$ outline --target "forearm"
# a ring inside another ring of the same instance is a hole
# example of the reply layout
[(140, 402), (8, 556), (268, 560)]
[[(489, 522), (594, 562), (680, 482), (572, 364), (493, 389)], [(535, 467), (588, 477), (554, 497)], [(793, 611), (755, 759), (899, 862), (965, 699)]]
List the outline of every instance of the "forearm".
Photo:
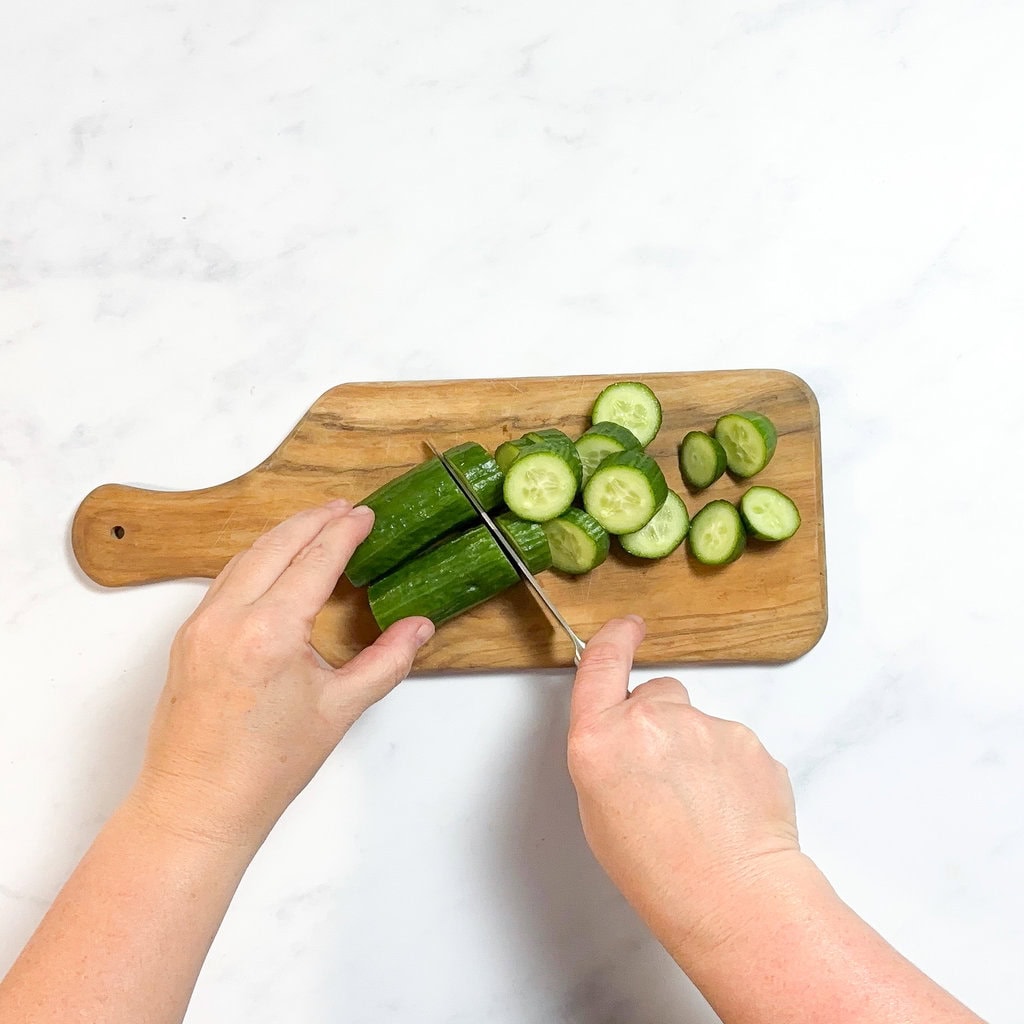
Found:
[(753, 885), (716, 915), (709, 916), (701, 937), (675, 935), (667, 918), (656, 923), (660, 938), (726, 1024), (817, 1024), (907, 1024), (926, 1020), (931, 1024), (978, 1024), (980, 1019), (905, 959), (839, 899), (825, 878), (808, 859), (796, 854), (781, 870)]
[(183, 1019), (200, 968), (254, 849), (213, 842), (170, 831), (131, 799), (113, 815), (62, 890), (29, 943), (0, 986), (0, 1024), (47, 1024), (77, 1019), (103, 1024), (167, 1024)]

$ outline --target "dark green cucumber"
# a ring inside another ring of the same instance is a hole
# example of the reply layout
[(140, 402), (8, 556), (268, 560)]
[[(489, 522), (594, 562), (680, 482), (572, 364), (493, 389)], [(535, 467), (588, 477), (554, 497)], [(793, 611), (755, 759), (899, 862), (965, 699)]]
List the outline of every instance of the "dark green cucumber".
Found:
[(545, 532), (541, 524), (524, 520), (509, 511), (496, 517), (494, 521), (532, 574), (537, 574), (546, 570), (552, 566), (552, 552)]
[(606, 387), (598, 396), (592, 409), (591, 420), (595, 423), (611, 421), (627, 428), (636, 436), (642, 446), (646, 446), (655, 437), (662, 423), (662, 406), (652, 390), (645, 384), (633, 381), (620, 381)]
[(481, 524), (451, 537), (404, 563), (387, 575), (370, 584), (367, 592), (371, 612), (382, 631), (396, 621), (411, 616), (425, 616), (438, 625), (486, 601), (514, 585), (521, 578), (485, 525)]
[(541, 524), (550, 546), (552, 565), (555, 569), (575, 575), (586, 573), (606, 560), (610, 546), (609, 534), (589, 513), (577, 508), (570, 508), (559, 517)]
[(532, 442), (528, 447), (524, 447), (505, 475), (503, 489), (504, 500), (509, 509), (523, 519), (540, 522), (555, 518), (570, 506), (577, 493), (578, 483), (573, 467), (562, 454), (547, 444)]
[(739, 513), (733, 504), (722, 498), (706, 504), (694, 517), (690, 525), (689, 538), (690, 550), (696, 560), (704, 564), (717, 566), (729, 564), (741, 555), (746, 545), (746, 534)]
[(682, 478), (690, 489), (699, 490), (709, 487), (723, 475), (727, 466), (727, 458), (725, 449), (717, 439), (702, 431), (696, 430), (687, 433), (679, 445), (679, 466)]
[(546, 444), (561, 455), (573, 471), (577, 481), (577, 487), (582, 485), (583, 474), (581, 458), (575, 444), (564, 432), (556, 428), (546, 428), (541, 430), (529, 432), (524, 435), (524, 440), (531, 440), (538, 443)]
[(638, 449), (609, 454), (593, 473), (583, 492), (584, 507), (609, 533), (620, 534), (636, 532), (646, 525), (665, 501), (668, 489), (664, 474), (655, 460)]
[(522, 449), (535, 442), (525, 437), (507, 441), (499, 445), (495, 452), (495, 459), (502, 474), (506, 473), (512, 464), (518, 457)]
[(740, 514), (748, 534), (759, 540), (776, 542), (787, 539), (793, 536), (801, 524), (801, 518), (795, 503), (786, 495), (774, 488), (758, 485), (749, 488), (741, 498), (739, 508)]
[(617, 423), (607, 421), (595, 423), (576, 440), (576, 447), (582, 463), (583, 485), (587, 483), (593, 472), (607, 455), (617, 452), (641, 447), (640, 441), (629, 429)]
[(726, 453), (728, 469), (736, 476), (743, 478), (751, 477), (765, 468), (775, 452), (777, 444), (777, 432), (772, 422), (760, 412), (744, 411), (729, 414), (718, 419), (715, 428), (715, 437), (722, 445)]
[[(433, 458), (383, 485), (361, 502), (373, 509), (376, 518), (371, 532), (355, 551), (344, 574), (354, 586), (362, 586), (383, 575), (457, 526), (474, 519), (476, 512), (438, 459)], [(445, 454), (460, 472), (486, 509), (490, 510), (501, 503), (503, 477), (496, 462), (482, 446), (472, 441), (447, 450)]]
[(647, 524), (638, 531), (620, 536), (619, 541), (624, 550), (635, 557), (653, 559), (666, 557), (678, 548), (685, 538), (689, 530), (690, 522), (688, 512), (683, 501), (675, 492), (670, 490), (662, 506)]

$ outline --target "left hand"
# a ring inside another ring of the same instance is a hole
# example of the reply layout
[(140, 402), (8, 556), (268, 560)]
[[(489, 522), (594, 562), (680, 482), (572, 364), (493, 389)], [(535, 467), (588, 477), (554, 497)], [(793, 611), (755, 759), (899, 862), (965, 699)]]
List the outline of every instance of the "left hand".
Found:
[(131, 799), (138, 809), (166, 826), (202, 839), (258, 846), (294, 797), (302, 790), (361, 713), (392, 690), (409, 672), (418, 649), (434, 632), (429, 619), (409, 618), (393, 624), (377, 641), (339, 669), (328, 668), (309, 643), (314, 620), (330, 596), (354, 549), (368, 534), (373, 522), (372, 510), (342, 501), (298, 513), (256, 540), (251, 547), (233, 558), (213, 583), (203, 601), (179, 631), (172, 645), (168, 677), (153, 720), (144, 765)]

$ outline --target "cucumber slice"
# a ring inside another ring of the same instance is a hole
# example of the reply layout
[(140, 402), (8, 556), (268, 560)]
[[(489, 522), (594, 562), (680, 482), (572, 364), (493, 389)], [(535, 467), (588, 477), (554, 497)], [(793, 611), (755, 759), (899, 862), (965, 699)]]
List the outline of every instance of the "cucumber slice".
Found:
[(538, 431), (528, 432), (523, 438), (538, 443), (546, 444), (561, 455), (573, 471), (577, 479), (577, 488), (582, 484), (582, 463), (574, 442), (562, 431), (556, 428), (545, 428)]
[(698, 490), (708, 487), (720, 478), (726, 470), (727, 458), (725, 449), (717, 439), (702, 431), (695, 430), (686, 434), (679, 446), (679, 465), (682, 478), (691, 489)]
[(677, 549), (687, 535), (690, 525), (689, 516), (685, 505), (679, 495), (670, 490), (662, 506), (649, 522), (639, 531), (618, 537), (625, 552), (637, 557), (653, 559), (665, 557)]
[(438, 625), (487, 600), (514, 585), (521, 577), (483, 524), (451, 537), (404, 563), (389, 574), (371, 584), (367, 592), (371, 611), (381, 630), (400, 619), (415, 615), (425, 616)]
[(577, 492), (577, 479), (573, 469), (563, 456), (545, 444), (533, 443), (528, 447), (524, 447), (505, 475), (503, 490), (505, 502), (509, 509), (521, 518), (537, 522), (543, 522), (560, 516), (571, 504)]
[(533, 443), (525, 437), (520, 439), (510, 440), (502, 443), (495, 451), (495, 460), (500, 470), (503, 474), (507, 472), (511, 465), (518, 457), (522, 449)]
[(548, 539), (553, 568), (576, 575), (588, 572), (603, 562), (607, 557), (610, 546), (609, 534), (590, 514), (578, 508), (570, 508), (559, 517), (542, 524), (542, 528)]
[(746, 535), (739, 513), (734, 505), (722, 498), (707, 504), (695, 515), (690, 526), (689, 539), (690, 550), (697, 561), (707, 565), (725, 565), (737, 559), (744, 550), (746, 543)]
[(636, 436), (627, 428), (617, 423), (606, 421), (593, 424), (575, 443), (582, 465), (582, 481), (585, 486), (594, 471), (606, 456), (613, 453), (642, 447)]
[(642, 446), (646, 446), (655, 437), (662, 423), (662, 406), (648, 385), (632, 381), (622, 381), (610, 385), (600, 392), (593, 406), (591, 417), (593, 424), (609, 421), (625, 427), (635, 435)]
[(795, 504), (788, 496), (774, 488), (763, 486), (753, 486), (746, 491), (740, 501), (740, 514), (747, 532), (757, 539), (765, 541), (782, 541), (794, 535), (801, 523), (801, 517)]
[(718, 420), (715, 427), (715, 437), (725, 449), (728, 469), (737, 476), (744, 478), (752, 476), (764, 469), (774, 454), (777, 443), (777, 432), (771, 421), (761, 413), (749, 411), (728, 414)]
[[(474, 509), (437, 458), (432, 458), (380, 487), (362, 501), (375, 512), (374, 525), (366, 539), (357, 547), (346, 567), (345, 574), (353, 586), (360, 587), (383, 575), (454, 528), (475, 518)], [(502, 475), (496, 462), (481, 445), (471, 442), (448, 449), (446, 454), (488, 511), (500, 504), (502, 499)]]
[(663, 473), (655, 460), (638, 449), (609, 454), (600, 464), (591, 477), (583, 492), (584, 505), (588, 513), (611, 534), (622, 534), (636, 532), (646, 525), (666, 500), (668, 489)]
[(532, 574), (536, 574), (546, 570), (552, 566), (552, 554), (547, 536), (541, 524), (521, 519), (513, 513), (507, 512), (495, 517), (495, 522)]

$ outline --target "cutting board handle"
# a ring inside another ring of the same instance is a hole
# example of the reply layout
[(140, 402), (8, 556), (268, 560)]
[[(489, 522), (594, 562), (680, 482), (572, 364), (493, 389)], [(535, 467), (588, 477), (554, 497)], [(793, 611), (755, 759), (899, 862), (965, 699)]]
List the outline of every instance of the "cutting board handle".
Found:
[(155, 491), (115, 484), (102, 485), (86, 496), (76, 512), (72, 526), (72, 548), (81, 568), (96, 583), (113, 587), (187, 577), (214, 578), (231, 557), (286, 514), (275, 517), (272, 503), (247, 499), (243, 477), (218, 486), (196, 491)]

